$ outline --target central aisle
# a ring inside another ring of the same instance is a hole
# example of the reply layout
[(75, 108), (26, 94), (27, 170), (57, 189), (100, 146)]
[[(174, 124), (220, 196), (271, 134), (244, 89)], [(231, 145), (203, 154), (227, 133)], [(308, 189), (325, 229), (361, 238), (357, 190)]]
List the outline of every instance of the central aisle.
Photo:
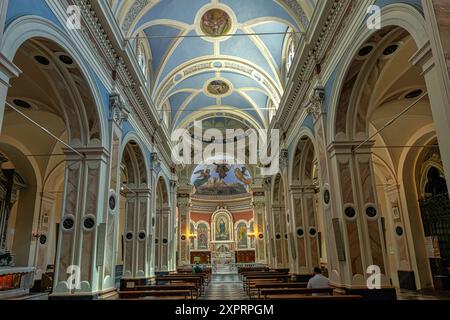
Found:
[(234, 273), (229, 274), (213, 274), (210, 282), (203, 297), (204, 300), (248, 300), (248, 297), (243, 288), (243, 282), (239, 279), (239, 275)]

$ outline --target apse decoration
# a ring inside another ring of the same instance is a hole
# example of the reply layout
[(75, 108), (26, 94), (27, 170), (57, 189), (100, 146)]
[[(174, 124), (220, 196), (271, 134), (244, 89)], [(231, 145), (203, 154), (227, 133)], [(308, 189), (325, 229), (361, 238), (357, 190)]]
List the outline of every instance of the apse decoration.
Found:
[(232, 164), (222, 163), (218, 161), (218, 163), (214, 162), (213, 164), (201, 164), (196, 167), (191, 178), (191, 183), (195, 188), (195, 193), (201, 195), (229, 195), (244, 194), (249, 192), (249, 187), (252, 182), (252, 177), (245, 165)]
[(230, 32), (232, 26), (232, 22), (230, 16), (223, 10), (216, 8), (208, 10), (202, 17), (201, 20), (201, 30), (207, 35), (214, 37), (218, 37), (226, 35)]

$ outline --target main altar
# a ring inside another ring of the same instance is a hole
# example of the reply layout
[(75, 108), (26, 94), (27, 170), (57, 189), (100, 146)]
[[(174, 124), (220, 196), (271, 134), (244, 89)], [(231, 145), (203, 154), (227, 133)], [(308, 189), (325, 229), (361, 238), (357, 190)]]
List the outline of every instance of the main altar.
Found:
[(211, 262), (213, 269), (216, 273), (223, 273), (232, 272), (236, 263), (235, 258), (235, 244), (233, 228), (233, 219), (231, 213), (225, 209), (218, 209), (212, 216), (212, 224), (213, 228), (212, 233), (212, 238), (210, 246), (211, 248)]

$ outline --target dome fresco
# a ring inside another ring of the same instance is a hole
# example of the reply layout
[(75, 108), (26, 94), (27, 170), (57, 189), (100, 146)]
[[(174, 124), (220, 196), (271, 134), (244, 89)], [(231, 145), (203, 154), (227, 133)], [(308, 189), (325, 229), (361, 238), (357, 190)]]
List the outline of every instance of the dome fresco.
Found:
[(210, 9), (202, 16), (201, 21), (201, 29), (206, 35), (217, 36), (221, 36), (226, 35), (230, 31), (232, 26), (232, 22), (230, 16), (224, 11), (220, 9)]
[(247, 193), (252, 182), (252, 178), (251, 174), (246, 166), (241, 164), (235, 164), (232, 158), (228, 157), (225, 158), (217, 156), (208, 160), (207, 163), (199, 165), (195, 168), (191, 177), (191, 183), (195, 189), (195, 193), (201, 195), (230, 195), (243, 194)]
[[(268, 107), (277, 108), (284, 90), (282, 60), (282, 54), (287, 32), (301, 32), (307, 29), (308, 25), (302, 6), (312, 8), (315, 4), (308, 0), (299, 6), (283, 0), (260, 0), (254, 1), (232, 0), (215, 1), (203, 0), (172, 0), (170, 1), (144, 1), (145, 5), (136, 4), (128, 7), (127, 22), (122, 27), (128, 38), (134, 39), (141, 35), (142, 42), (147, 42), (151, 58), (152, 87), (151, 95), (157, 105), (167, 105), (171, 112), (171, 128), (183, 127), (193, 119), (218, 109), (226, 109), (226, 116), (230, 117), (239, 115), (244, 121), (251, 121), (257, 129), (267, 128), (270, 114)], [(125, 6), (117, 4), (113, 10), (117, 12), (124, 10)]]

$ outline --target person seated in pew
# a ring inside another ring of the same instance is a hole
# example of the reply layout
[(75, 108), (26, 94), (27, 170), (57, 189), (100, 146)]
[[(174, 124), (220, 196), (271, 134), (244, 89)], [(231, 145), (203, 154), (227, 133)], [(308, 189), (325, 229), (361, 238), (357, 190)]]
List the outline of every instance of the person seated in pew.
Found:
[[(330, 288), (330, 282), (328, 278), (322, 275), (322, 271), (319, 267), (315, 267), (314, 270), (314, 276), (308, 281), (307, 288), (311, 289), (315, 289)], [(316, 296), (321, 294), (313, 294), (313, 296)]]
[(202, 267), (200, 266), (198, 262), (197, 262), (194, 269), (194, 273), (202, 273), (203, 271)]

